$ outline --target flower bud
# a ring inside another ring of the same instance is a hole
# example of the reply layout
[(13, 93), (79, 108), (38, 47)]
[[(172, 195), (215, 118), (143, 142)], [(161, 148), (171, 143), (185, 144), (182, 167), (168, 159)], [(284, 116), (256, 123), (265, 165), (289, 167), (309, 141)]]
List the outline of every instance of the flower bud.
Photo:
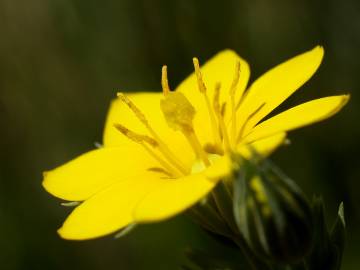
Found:
[(265, 160), (258, 162), (240, 159), (239, 165), (239, 169), (235, 170), (234, 179), (234, 215), (238, 229), (253, 252), (266, 260), (279, 263), (290, 263), (300, 261), (309, 251), (312, 245), (313, 233), (313, 221), (311, 209), (304, 195), (295, 183), (284, 175), (273, 165), (269, 161)]

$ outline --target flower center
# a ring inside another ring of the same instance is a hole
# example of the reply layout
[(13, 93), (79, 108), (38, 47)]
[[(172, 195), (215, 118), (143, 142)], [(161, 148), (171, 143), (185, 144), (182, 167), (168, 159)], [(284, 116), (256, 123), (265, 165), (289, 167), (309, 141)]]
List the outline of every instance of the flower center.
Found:
[(118, 97), (125, 103), (149, 132), (150, 136), (146, 135), (138, 134), (119, 124), (114, 125), (121, 133), (131, 140), (143, 146), (145, 150), (159, 162), (161, 168), (150, 168), (155, 171), (163, 172), (168, 176), (175, 178), (200, 170), (200, 171), (211, 165), (214, 157), (218, 157), (233, 150), (237, 142), (236, 117), (237, 104), (235, 102), (235, 93), (239, 81), (240, 67), (240, 63), (236, 62), (234, 78), (229, 91), (231, 111), (231, 115), (229, 131), (224, 119), (227, 102), (220, 103), (220, 90), (221, 86), (218, 82), (215, 87), (212, 103), (209, 98), (207, 89), (202, 77), (199, 62), (197, 58), (193, 58), (193, 62), (199, 90), (203, 97), (206, 105), (211, 125), (213, 136), (213, 142), (203, 147), (197, 136), (193, 125), (193, 121), (196, 114), (196, 110), (188, 99), (180, 92), (171, 91), (168, 82), (167, 71), (167, 67), (163, 65), (161, 83), (164, 97), (159, 104), (169, 128), (181, 132), (189, 143), (197, 158), (191, 169), (186, 167), (169, 148), (162, 140), (152, 127), (145, 116), (141, 111), (129, 98), (122, 93), (118, 93)]

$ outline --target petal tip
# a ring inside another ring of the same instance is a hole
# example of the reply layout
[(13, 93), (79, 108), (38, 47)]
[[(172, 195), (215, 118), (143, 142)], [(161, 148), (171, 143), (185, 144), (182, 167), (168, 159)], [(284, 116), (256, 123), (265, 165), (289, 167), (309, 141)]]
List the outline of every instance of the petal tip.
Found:
[(49, 185), (49, 179), (50, 171), (44, 171), (42, 174), (43, 178), (42, 183), (41, 183), (43, 187), (47, 192), (51, 193)]
[(339, 103), (338, 110), (339, 110), (343, 107), (349, 102), (350, 98), (350, 94), (346, 94), (339, 96), (341, 99)]
[(318, 53), (319, 53), (319, 55), (323, 56), (325, 51), (324, 52), (324, 47), (322, 45), (318, 45), (314, 47), (315, 48), (311, 50)]
[(64, 229), (64, 225), (58, 229), (57, 232), (57, 233), (62, 239), (69, 240), (77, 241), (82, 240), (86, 240), (89, 239), (80, 235), (77, 235), (73, 233), (70, 233), (65, 227)]

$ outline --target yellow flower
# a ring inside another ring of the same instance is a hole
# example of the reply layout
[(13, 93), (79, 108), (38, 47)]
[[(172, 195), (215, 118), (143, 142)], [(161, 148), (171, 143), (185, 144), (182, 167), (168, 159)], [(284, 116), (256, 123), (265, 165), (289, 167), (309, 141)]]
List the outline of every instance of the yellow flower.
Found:
[(119, 93), (118, 98), (112, 102), (106, 122), (103, 141), (104, 147), (89, 152), (51, 171), (44, 173), (43, 185), (48, 192), (64, 200), (81, 202), (68, 217), (58, 232), (63, 238), (82, 240), (107, 235), (132, 224), (160, 221), (171, 217), (189, 208), (209, 193), (220, 180), (230, 173), (229, 153), (236, 152), (245, 156), (249, 155), (249, 145), (253, 147), (262, 155), (267, 155), (284, 142), (287, 131), (322, 120), (338, 112), (349, 99), (348, 95), (334, 96), (317, 99), (292, 108), (263, 121), (265, 117), (300, 87), (315, 73), (323, 58), (323, 48), (318, 46), (311, 50), (288, 60), (267, 72), (246, 89), (250, 73), (249, 65), (233, 51), (227, 50), (219, 53), (200, 68), (198, 60), (193, 58), (195, 73), (191, 75), (172, 92), (168, 86), (166, 65), (162, 71), (162, 83), (163, 93), (144, 92), (126, 95)]

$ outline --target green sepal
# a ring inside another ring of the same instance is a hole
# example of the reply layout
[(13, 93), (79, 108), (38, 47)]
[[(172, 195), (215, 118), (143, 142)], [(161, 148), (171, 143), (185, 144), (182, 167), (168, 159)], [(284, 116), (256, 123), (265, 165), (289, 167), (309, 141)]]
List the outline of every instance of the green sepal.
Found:
[(331, 254), (329, 238), (328, 230), (326, 224), (324, 212), (324, 205), (323, 201), (321, 197), (313, 197), (313, 204), (312, 209), (313, 207), (314, 227), (314, 234), (315, 236), (314, 241), (314, 245), (312, 251), (307, 260), (307, 264), (310, 270), (321, 269), (331, 269), (331, 265), (333, 265), (332, 254)]
[(306, 261), (309, 270), (315, 270), (319, 269), (330, 270), (339, 270), (341, 266), (342, 256), (345, 244), (345, 229), (344, 208), (342, 203), (340, 204), (337, 217), (330, 234), (325, 221), (324, 209), (324, 205), (322, 199), (316, 196), (313, 200), (313, 211), (315, 223), (315, 234), (314, 245), (311, 253), (308, 257)]
[(346, 226), (344, 212), (344, 206), (342, 201), (338, 209), (338, 214), (332, 229), (330, 236), (330, 240), (332, 244), (334, 251), (336, 255), (336, 261), (335, 270), (339, 270), (341, 266), (342, 258), (345, 246), (346, 238)]
[(196, 223), (198, 224), (204, 229), (215, 234), (227, 237), (231, 239), (232, 233), (230, 229), (226, 223), (222, 218), (217, 209), (214, 201), (211, 196), (208, 196), (187, 211), (188, 216)]
[(114, 235), (114, 238), (117, 239), (121, 238), (133, 231), (134, 228), (138, 226), (137, 225), (136, 223), (132, 223), (121, 230)]
[(251, 160), (239, 160), (239, 169), (234, 175), (234, 216), (239, 229), (250, 248), (260, 257), (271, 262), (290, 263), (301, 261), (311, 248), (312, 240), (312, 216), (311, 209), (304, 195), (294, 182), (283, 174), (280, 170), (268, 161), (264, 160), (260, 162)]
[(217, 185), (212, 192), (212, 195), (216, 204), (218, 210), (222, 217), (226, 222), (227, 224), (234, 234), (239, 234), (238, 229), (234, 218), (233, 209), (233, 195), (232, 184), (230, 179), (225, 179), (221, 181), (217, 184)]

